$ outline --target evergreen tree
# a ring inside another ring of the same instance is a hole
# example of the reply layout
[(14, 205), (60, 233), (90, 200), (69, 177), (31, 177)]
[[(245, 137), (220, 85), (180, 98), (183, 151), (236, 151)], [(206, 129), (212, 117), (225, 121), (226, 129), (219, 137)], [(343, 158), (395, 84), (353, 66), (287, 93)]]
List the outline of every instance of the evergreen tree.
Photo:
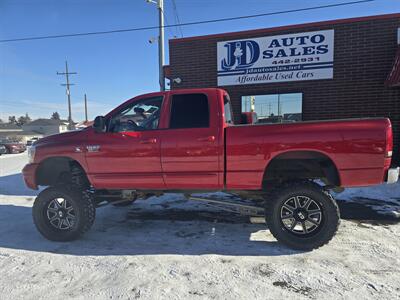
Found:
[(60, 120), (60, 116), (58, 112), (53, 112), (52, 117), (51, 115), (51, 119), (56, 120)]
[(10, 124), (17, 124), (17, 121), (15, 116), (9, 116), (9, 118), (8, 119)]
[(20, 126), (21, 126), (25, 124), (30, 122), (31, 120), (31, 119), (28, 114), (27, 112), (25, 115), (26, 116), (21, 116), (19, 117), (17, 122), (15, 123)]

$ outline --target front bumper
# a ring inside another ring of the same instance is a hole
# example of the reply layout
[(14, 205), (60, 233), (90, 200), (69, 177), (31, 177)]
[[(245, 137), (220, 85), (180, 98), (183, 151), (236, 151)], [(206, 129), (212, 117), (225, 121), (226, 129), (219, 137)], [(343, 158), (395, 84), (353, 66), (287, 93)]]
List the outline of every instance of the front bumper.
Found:
[(27, 187), (32, 189), (37, 190), (38, 188), (37, 183), (36, 185), (35, 178), (36, 170), (38, 166), (38, 164), (28, 164), (23, 168), (22, 172), (25, 183)]
[(390, 168), (387, 172), (387, 174), (386, 183), (389, 184), (396, 183), (398, 181), (399, 177), (400, 168), (398, 167), (394, 168)]

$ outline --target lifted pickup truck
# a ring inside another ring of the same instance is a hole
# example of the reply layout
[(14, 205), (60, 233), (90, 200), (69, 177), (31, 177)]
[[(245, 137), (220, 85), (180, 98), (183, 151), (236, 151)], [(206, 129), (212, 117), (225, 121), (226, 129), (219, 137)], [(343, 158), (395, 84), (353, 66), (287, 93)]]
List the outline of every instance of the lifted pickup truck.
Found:
[(340, 221), (338, 206), (328, 191), (347, 187), (368, 186), (385, 182), (392, 183), (398, 180), (399, 168), (390, 168), (393, 144), (391, 122), (386, 118), (303, 122), (286, 124), (249, 124), (234, 125), (228, 93), (221, 89), (189, 89), (153, 93), (139, 96), (129, 100), (116, 108), (105, 116), (96, 117), (93, 126), (82, 130), (50, 136), (37, 141), (29, 150), (30, 162), (22, 171), (28, 188), (36, 189), (40, 186), (49, 186), (39, 194), (33, 206), (34, 223), (41, 234), (48, 239), (58, 241), (75, 240), (91, 227), (95, 218), (95, 208), (105, 202), (117, 204), (130, 203), (139, 197), (144, 198), (170, 191), (187, 193), (222, 191), (234, 193), (257, 200), (256, 205), (264, 207), (268, 228), (277, 240), (292, 248), (307, 250), (315, 249), (329, 242), (336, 232)]

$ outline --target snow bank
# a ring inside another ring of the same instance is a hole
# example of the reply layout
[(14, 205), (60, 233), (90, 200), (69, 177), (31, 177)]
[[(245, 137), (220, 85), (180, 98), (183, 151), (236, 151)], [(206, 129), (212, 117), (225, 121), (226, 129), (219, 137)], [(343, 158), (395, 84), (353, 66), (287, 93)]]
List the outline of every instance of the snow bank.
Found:
[[(169, 194), (144, 201), (138, 201), (129, 208), (118, 208), (110, 206), (98, 209), (96, 221), (92, 229), (80, 240), (67, 243), (50, 242), (41, 237), (32, 223), (31, 209), (36, 193), (25, 188), (20, 172), (26, 161), (26, 154), (2, 156), (0, 162), (0, 299), (52, 299), (56, 298), (79, 299), (277, 299), (285, 298), (310, 299), (324, 298), (329, 299), (400, 299), (400, 222), (377, 219), (365, 222), (364, 203), (357, 207), (358, 216), (343, 220), (338, 233), (331, 243), (313, 252), (301, 252), (288, 249), (277, 243), (264, 224), (250, 224), (248, 218), (210, 208), (201, 203), (185, 201), (181, 194)], [(354, 214), (356, 201), (375, 201), (386, 205), (398, 203), (399, 184), (363, 189), (349, 189), (337, 196), (342, 209)], [(213, 196), (228, 197), (220, 193)]]

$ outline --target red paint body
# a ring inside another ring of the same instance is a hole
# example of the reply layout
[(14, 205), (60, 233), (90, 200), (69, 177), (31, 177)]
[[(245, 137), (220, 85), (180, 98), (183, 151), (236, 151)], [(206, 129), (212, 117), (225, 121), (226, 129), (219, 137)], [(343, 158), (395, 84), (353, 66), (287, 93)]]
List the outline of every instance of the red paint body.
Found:
[[(162, 92), (142, 95), (127, 101), (104, 117), (109, 117), (129, 103), (153, 96), (164, 96), (158, 130), (118, 133), (96, 133), (93, 128), (51, 136), (43, 139), (36, 143), (36, 155), (33, 163), (26, 166), (23, 171), (25, 181), (30, 188), (38, 188), (35, 179), (37, 167), (46, 159), (56, 157), (67, 157), (77, 161), (84, 169), (93, 187), (102, 189), (196, 190), (261, 190), (264, 173), (272, 159), (283, 153), (298, 151), (308, 151), (320, 153), (331, 159), (338, 171), (340, 179), (340, 186), (346, 187), (375, 185), (383, 182), (391, 159), (386, 157), (392, 146), (391, 125), (389, 119), (363, 119), (307, 122), (283, 124), (231, 125), (224, 122), (224, 96), (226, 92), (220, 89), (192, 89)], [(176, 129), (169, 129), (169, 116), (172, 94), (202, 93), (208, 96), (210, 115), (210, 128)], [(86, 148), (93, 145), (101, 146), (97, 152), (91, 152)]]

